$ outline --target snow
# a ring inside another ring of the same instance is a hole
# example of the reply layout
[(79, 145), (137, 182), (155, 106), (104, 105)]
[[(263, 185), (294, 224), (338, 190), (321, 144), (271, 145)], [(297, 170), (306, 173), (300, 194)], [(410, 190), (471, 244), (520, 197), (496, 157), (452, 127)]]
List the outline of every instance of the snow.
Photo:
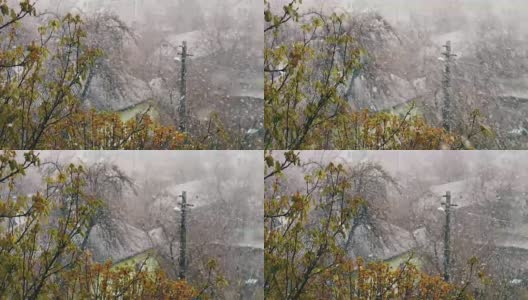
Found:
[(528, 135), (528, 130), (526, 128), (522, 127), (521, 128), (517, 128), (513, 129), (512, 130), (507, 133), (509, 133), (513, 135)]
[(250, 128), (246, 133), (246, 134), (251, 135), (255, 134), (259, 132), (259, 130), (254, 128)]

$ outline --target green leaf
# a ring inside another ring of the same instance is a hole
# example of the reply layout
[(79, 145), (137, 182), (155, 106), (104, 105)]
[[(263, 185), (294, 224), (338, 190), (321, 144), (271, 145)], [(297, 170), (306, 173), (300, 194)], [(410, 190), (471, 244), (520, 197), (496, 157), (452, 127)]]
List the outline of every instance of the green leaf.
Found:
[(5, 16), (9, 14), (9, 6), (8, 8), (7, 4), (4, 4), (0, 5), (0, 10), (2, 14), (3, 15)]

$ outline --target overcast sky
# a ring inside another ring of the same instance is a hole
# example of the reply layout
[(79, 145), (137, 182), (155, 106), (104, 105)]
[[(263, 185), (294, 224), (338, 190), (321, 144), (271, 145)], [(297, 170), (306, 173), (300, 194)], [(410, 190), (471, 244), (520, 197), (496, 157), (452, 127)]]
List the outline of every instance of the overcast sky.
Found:
[[(393, 175), (404, 173), (405, 174), (422, 177), (430, 177), (436, 174), (443, 174), (445, 170), (455, 168), (463, 169), (468, 175), (473, 174), (484, 168), (489, 167), (508, 173), (509, 172), (518, 174), (523, 176), (528, 175), (528, 152), (520, 151), (303, 151), (301, 154), (301, 161), (306, 162), (310, 161), (325, 162), (332, 161), (346, 163), (352, 165), (364, 161), (371, 161), (378, 162)], [(449, 181), (451, 178), (444, 178), (444, 181)]]
[[(260, 175), (263, 174), (263, 161), (261, 151), (39, 151), (40, 155), (42, 161), (51, 160), (59, 160), (63, 162), (84, 163), (92, 163), (100, 161), (106, 161), (117, 165), (126, 172), (133, 176), (154, 176), (162, 178), (168, 178), (184, 173), (189, 174), (197, 179), (208, 176), (207, 172), (218, 166), (229, 169), (238, 169), (243, 176), (248, 172), (256, 172)], [(239, 175), (235, 173), (225, 174), (226, 177), (235, 177)]]
[(313, 0), (305, 0), (303, 3), (305, 7), (314, 7), (318, 9), (324, 8), (328, 10), (347, 11), (354, 11), (359, 12), (367, 10), (377, 11), (393, 23), (406, 21), (412, 16), (434, 16), (435, 18), (442, 17), (449, 19), (450, 16), (462, 14), (472, 17), (485, 18), (490, 14), (498, 17), (505, 22), (511, 22), (519, 26), (521, 22), (525, 23), (528, 18), (528, 1), (520, 0), (502, 0), (498, 1), (494, 0), (329, 0), (325, 1)]
[(394, 15), (399, 14), (405, 14), (431, 12), (439, 13), (454, 13), (458, 10), (464, 10), (478, 12), (484, 12), (491, 8), (496, 12), (502, 14), (522, 12), (528, 15), (528, 2), (523, 0), (503, 0), (499, 1), (493, 0), (329, 0), (325, 1), (311, 0), (304, 0), (305, 5), (309, 5), (317, 7), (331, 7), (352, 8), (363, 9), (367, 8), (380, 10)]

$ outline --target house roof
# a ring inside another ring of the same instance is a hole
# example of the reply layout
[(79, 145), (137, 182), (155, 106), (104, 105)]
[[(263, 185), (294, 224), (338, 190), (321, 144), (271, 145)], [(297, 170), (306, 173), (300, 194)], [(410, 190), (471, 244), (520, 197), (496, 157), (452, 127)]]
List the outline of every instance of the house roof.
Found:
[(418, 211), (422, 211), (441, 207), (441, 203), (445, 200), (444, 196), (448, 190), (451, 192), (452, 202), (456, 204), (458, 208), (466, 207), (475, 204), (479, 200), (473, 196), (474, 189), (468, 188), (481, 183), (479, 178), (470, 178), (464, 180), (456, 181), (438, 185), (432, 186), (426, 194), (415, 204), (414, 209)]
[(501, 89), (500, 96), (505, 97), (511, 97), (516, 99), (520, 99), (520, 101), (528, 99), (528, 76), (523, 76), (516, 78), (501, 78), (497, 79), (497, 83), (499, 84)]
[(191, 59), (194, 59), (208, 56), (214, 54), (213, 48), (208, 47), (204, 41), (206, 32), (199, 30), (189, 32), (169, 35), (163, 39), (162, 43), (169, 43), (172, 48), (180, 47), (185, 40), (187, 42), (188, 52), (192, 56)]
[[(155, 212), (164, 211), (171, 209), (177, 211), (179, 211), (178, 204), (181, 200), (181, 195), (184, 190), (187, 194), (187, 202), (193, 205), (193, 210), (194, 210), (200, 207), (210, 205), (221, 199), (216, 189), (203, 187), (210, 187), (215, 184), (217, 184), (216, 178), (212, 177), (206, 177), (198, 180), (194, 180), (183, 183), (174, 184), (164, 189), (154, 196), (149, 208)], [(220, 188), (222, 192), (229, 193), (241, 184), (236, 180), (222, 180)]]
[(208, 204), (211, 201), (210, 196), (212, 196), (210, 192), (205, 191), (203, 187), (208, 185), (208, 178), (200, 179), (172, 185), (160, 191), (157, 195), (153, 196), (153, 201), (150, 207), (155, 210), (165, 211), (167, 209), (171, 209), (178, 211), (179, 209), (177, 205), (181, 200), (181, 195), (184, 190), (187, 194), (187, 202), (193, 204), (194, 208)]
[(361, 225), (356, 228), (350, 245), (347, 251), (351, 257), (362, 257), (368, 260), (387, 260), (401, 255), (410, 251), (417, 246), (417, 244), (411, 232), (397, 226), (384, 221), (376, 221), (376, 229), (368, 225)]
[(154, 246), (146, 232), (123, 221), (115, 219), (111, 221), (112, 223), (112, 229), (111, 231), (103, 229), (102, 225), (96, 225), (92, 230), (88, 238), (88, 247), (91, 251), (95, 260), (99, 262), (103, 262), (107, 260), (120, 261), (146, 251), (153, 248)]

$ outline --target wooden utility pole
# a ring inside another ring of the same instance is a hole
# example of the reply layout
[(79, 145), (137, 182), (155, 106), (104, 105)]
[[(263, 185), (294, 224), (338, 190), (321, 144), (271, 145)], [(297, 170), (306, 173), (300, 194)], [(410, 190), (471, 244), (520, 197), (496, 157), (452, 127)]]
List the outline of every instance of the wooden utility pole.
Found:
[(450, 277), (449, 271), (450, 265), (450, 226), (451, 208), (458, 205), (451, 203), (451, 194), (448, 190), (443, 197), (447, 200), (441, 204), (446, 207), (445, 208), (446, 219), (444, 233), (444, 280), (449, 283)]
[(194, 205), (187, 203), (187, 196), (186, 191), (183, 191), (181, 197), (182, 199), (180, 203), (181, 214), (180, 237), (180, 245), (179, 266), (180, 270), (179, 271), (179, 279), (185, 279), (187, 270), (186, 249), (186, 244), (187, 226), (186, 222), (187, 212), (188, 208)]
[(182, 44), (181, 61), (181, 69), (180, 92), (180, 96), (179, 115), (180, 121), (179, 128), (181, 132), (187, 132), (188, 128), (188, 123), (187, 100), (187, 89), (186, 85), (187, 69), (187, 58), (192, 55), (188, 54), (187, 43), (185, 40)]
[(457, 55), (451, 53), (452, 49), (451, 48), (451, 42), (447, 40), (445, 47), (446, 51), (442, 53), (445, 58), (445, 66), (443, 83), (444, 97), (444, 104), (442, 114), (443, 112), (443, 126), (446, 131), (449, 132), (452, 130), (452, 107), (451, 84), (451, 58)]

